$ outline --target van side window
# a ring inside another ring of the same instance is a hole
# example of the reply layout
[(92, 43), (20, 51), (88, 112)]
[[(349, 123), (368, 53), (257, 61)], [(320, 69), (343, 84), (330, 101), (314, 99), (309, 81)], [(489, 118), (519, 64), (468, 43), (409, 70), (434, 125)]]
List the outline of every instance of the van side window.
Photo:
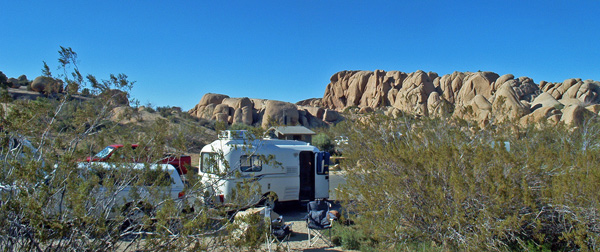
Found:
[(258, 172), (262, 170), (262, 161), (258, 156), (254, 156), (242, 155), (240, 158), (240, 170), (243, 172)]

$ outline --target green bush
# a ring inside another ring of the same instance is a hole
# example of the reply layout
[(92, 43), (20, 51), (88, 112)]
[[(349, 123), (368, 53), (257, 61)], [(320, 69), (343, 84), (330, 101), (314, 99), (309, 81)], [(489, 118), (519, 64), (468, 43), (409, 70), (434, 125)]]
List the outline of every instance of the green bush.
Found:
[(324, 133), (319, 133), (312, 138), (312, 145), (316, 146), (318, 148), (322, 151), (333, 152), (335, 149), (335, 145), (331, 137), (328, 135)]

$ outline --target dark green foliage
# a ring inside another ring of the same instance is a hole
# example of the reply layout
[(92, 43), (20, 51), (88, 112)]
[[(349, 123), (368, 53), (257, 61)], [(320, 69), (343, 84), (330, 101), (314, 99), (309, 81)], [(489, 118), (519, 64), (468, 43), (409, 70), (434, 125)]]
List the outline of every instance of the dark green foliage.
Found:
[(6, 75), (2, 72), (0, 70), (0, 88), (6, 88), (6, 87), (8, 83), (8, 79)]
[(18, 81), (20, 86), (25, 86), (29, 85), (29, 80), (28, 80), (26, 75), (22, 75), (18, 77)]
[(318, 148), (323, 151), (326, 151), (331, 153), (334, 152), (335, 148), (335, 144), (330, 136), (324, 133), (319, 133), (312, 138), (312, 145), (316, 146)]
[(251, 126), (246, 124), (240, 123), (235, 123), (231, 125), (229, 129), (232, 130), (250, 130), (254, 128), (254, 127)]

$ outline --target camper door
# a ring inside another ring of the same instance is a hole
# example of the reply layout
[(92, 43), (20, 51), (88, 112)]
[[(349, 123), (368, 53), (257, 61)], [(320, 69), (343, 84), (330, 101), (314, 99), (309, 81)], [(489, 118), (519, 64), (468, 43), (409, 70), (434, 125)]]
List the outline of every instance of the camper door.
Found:
[(315, 189), (315, 199), (329, 198), (329, 166), (330, 154), (327, 152), (318, 152), (315, 158), (316, 160)]

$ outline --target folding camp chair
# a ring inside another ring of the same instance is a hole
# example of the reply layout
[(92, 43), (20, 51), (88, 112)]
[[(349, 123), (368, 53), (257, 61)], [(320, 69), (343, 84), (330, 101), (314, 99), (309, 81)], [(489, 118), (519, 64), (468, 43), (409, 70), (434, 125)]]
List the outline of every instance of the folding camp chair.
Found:
[[(330, 214), (329, 211), (331, 204), (324, 200), (310, 201), (307, 206), (308, 213), (306, 217), (306, 220), (308, 232), (308, 246), (310, 247), (314, 245), (319, 239), (321, 240), (331, 247), (333, 245), (331, 241), (331, 230), (333, 222), (336, 218), (336, 217)], [(327, 229), (329, 239), (325, 239), (324, 232)]]
[(267, 225), (266, 231), (267, 231), (265, 243), (268, 251), (272, 251), (273, 243), (279, 246), (283, 246), (286, 242), (285, 246), (288, 252), (289, 250), (289, 239), (291, 235), (291, 228), (292, 224), (284, 224), (283, 217), (273, 211), (268, 207), (264, 207), (264, 218)]

